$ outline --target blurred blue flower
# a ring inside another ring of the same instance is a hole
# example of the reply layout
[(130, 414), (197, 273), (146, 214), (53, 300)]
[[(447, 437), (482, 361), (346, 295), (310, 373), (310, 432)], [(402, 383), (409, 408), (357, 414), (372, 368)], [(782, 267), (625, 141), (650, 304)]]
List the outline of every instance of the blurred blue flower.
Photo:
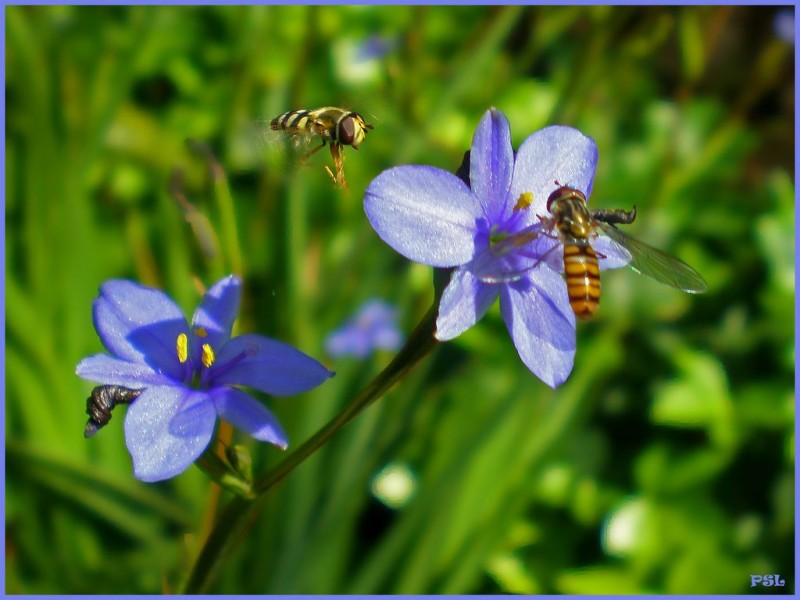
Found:
[(399, 38), (385, 35), (374, 35), (365, 39), (361, 38), (343, 36), (338, 38), (332, 48), (334, 59), (333, 64), (337, 77), (343, 81), (353, 85), (358, 84), (373, 84), (379, 81), (386, 69), (385, 58), (391, 51), (399, 45)]
[[(572, 370), (576, 343), (574, 313), (570, 307), (563, 277), (563, 254), (556, 236), (542, 234), (541, 216), (547, 216), (546, 200), (561, 184), (576, 188), (589, 197), (597, 163), (597, 150), (594, 141), (571, 127), (551, 126), (534, 133), (524, 141), (515, 157), (511, 144), (509, 122), (501, 112), (493, 108), (486, 112), (474, 134), (470, 152), (469, 185), (451, 173), (428, 165), (399, 166), (382, 172), (367, 188), (363, 207), (374, 229), (385, 242), (411, 260), (436, 267), (456, 267), (440, 301), (436, 338), (445, 341), (456, 337), (476, 323), (499, 296), (501, 313), (520, 357), (535, 375), (553, 388), (564, 382)], [(592, 240), (603, 268), (621, 267), (630, 259), (626, 252), (605, 237)]]
[(774, 30), (777, 37), (790, 44), (794, 45), (795, 39), (795, 17), (794, 8), (786, 8), (778, 10), (775, 14), (773, 24)]
[(353, 356), (359, 358), (365, 358), (376, 349), (393, 351), (398, 349), (403, 341), (403, 337), (397, 327), (397, 311), (389, 304), (381, 300), (373, 299), (364, 303), (353, 318), (349, 320), (341, 327), (330, 334), (327, 339), (325, 345), (326, 350), (330, 355), (338, 357), (347, 356)]
[(135, 476), (144, 481), (158, 481), (175, 476), (190, 466), (210, 444), (218, 415), (256, 439), (286, 448), (286, 436), (276, 418), (264, 405), (236, 386), (246, 386), (276, 396), (294, 395), (316, 387), (334, 374), (316, 361), (288, 345), (257, 335), (243, 335), (231, 339), (231, 330), (239, 308), (241, 282), (236, 276), (230, 276), (219, 281), (207, 291), (189, 326), (180, 308), (165, 293), (125, 280), (112, 280), (103, 284), (93, 306), (93, 319), (96, 330), (108, 353), (89, 356), (78, 364), (76, 371), (80, 377), (107, 385), (117, 385), (143, 391), (129, 406), (125, 420), (126, 443), (133, 460)]
[(398, 46), (400, 41), (398, 36), (378, 35), (376, 34), (369, 37), (358, 45), (354, 58), (357, 62), (381, 59)]

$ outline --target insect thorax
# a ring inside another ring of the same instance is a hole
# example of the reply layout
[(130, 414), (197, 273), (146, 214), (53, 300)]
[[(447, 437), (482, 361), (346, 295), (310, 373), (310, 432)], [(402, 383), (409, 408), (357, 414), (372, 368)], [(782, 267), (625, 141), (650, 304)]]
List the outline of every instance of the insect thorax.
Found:
[(593, 219), (587, 207), (584, 196), (579, 192), (558, 194), (560, 190), (551, 195), (547, 206), (553, 217), (556, 229), (562, 238), (587, 240), (593, 230), (592, 223)]

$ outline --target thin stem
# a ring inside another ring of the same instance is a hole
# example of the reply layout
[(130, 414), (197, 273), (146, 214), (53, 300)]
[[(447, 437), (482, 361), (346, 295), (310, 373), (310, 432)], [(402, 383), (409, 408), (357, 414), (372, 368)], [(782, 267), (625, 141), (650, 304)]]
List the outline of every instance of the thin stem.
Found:
[(206, 541), (194, 565), (184, 588), (184, 593), (205, 593), (216, 578), (217, 574), (252, 525), (269, 493), (294, 469), (310, 456), (356, 415), (383, 395), (435, 346), (434, 330), (438, 306), (436, 301), (412, 333), (406, 343), (389, 365), (348, 404), (310, 439), (264, 476), (254, 483), (255, 499), (249, 500), (236, 496), (222, 510), (219, 520)]

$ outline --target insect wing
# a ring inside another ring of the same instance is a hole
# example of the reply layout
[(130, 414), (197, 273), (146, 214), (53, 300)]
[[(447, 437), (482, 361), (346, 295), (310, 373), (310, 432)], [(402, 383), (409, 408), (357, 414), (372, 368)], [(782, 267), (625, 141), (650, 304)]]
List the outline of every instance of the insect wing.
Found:
[(319, 134), (317, 127), (312, 124), (305, 128), (301, 129), (295, 128), (275, 130), (271, 128), (271, 121), (267, 120), (262, 120), (256, 122), (256, 131), (261, 144), (263, 148), (284, 147), (288, 144), (292, 152), (301, 155), (309, 150), (316, 145), (321, 145), (322, 139)]
[(652, 247), (628, 235), (611, 225), (599, 221), (594, 223), (599, 231), (624, 248), (630, 253), (631, 259), (628, 264), (634, 271), (652, 278), (657, 281), (688, 293), (704, 293), (707, 289), (707, 284), (701, 275), (687, 264), (677, 258)]
[(559, 253), (554, 251), (560, 246), (556, 239), (540, 231), (530, 231), (523, 233), (519, 233), (494, 242), (476, 256), (470, 264), (470, 270), (479, 280), (485, 283), (506, 283), (516, 281), (544, 263), (557, 271), (561, 269), (561, 257)]
[(252, 122), (248, 133), (248, 139), (255, 156), (255, 162), (270, 170), (285, 173), (293, 173), (300, 168), (309, 164), (304, 157), (309, 157), (316, 150), (321, 148), (322, 140), (318, 135), (308, 131), (271, 130), (269, 119)]

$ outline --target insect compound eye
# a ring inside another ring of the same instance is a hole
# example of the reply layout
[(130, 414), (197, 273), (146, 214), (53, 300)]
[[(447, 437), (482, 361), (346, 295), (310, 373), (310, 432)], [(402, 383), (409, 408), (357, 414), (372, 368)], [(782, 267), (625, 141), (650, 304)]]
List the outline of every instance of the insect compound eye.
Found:
[(562, 197), (563, 193), (563, 188), (559, 188), (550, 194), (546, 204), (546, 208), (548, 212), (552, 212), (552, 204), (558, 199)]
[(338, 135), (339, 142), (345, 145), (352, 145), (356, 135), (356, 130), (357, 126), (354, 117), (350, 115), (344, 117), (339, 124)]
[(557, 202), (562, 202), (571, 199), (578, 199), (585, 203), (585, 196), (580, 190), (567, 186), (561, 186), (549, 195), (546, 205), (546, 209), (552, 213), (553, 204)]

